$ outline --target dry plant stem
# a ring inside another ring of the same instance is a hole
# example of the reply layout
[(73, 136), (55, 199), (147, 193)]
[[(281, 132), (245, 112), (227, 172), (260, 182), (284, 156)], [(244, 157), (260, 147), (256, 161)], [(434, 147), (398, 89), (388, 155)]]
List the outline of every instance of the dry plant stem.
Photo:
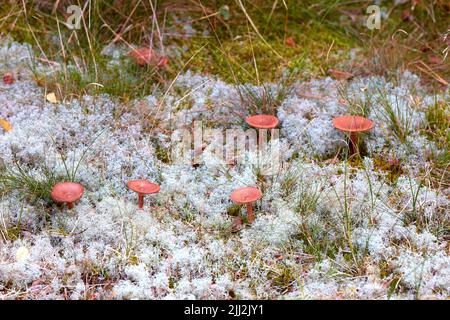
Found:
[(254, 219), (253, 208), (251, 203), (248, 203), (247, 206), (247, 211), (248, 221), (250, 224), (253, 223)]
[(139, 193), (138, 196), (138, 205), (141, 210), (143, 208), (144, 200), (144, 194)]

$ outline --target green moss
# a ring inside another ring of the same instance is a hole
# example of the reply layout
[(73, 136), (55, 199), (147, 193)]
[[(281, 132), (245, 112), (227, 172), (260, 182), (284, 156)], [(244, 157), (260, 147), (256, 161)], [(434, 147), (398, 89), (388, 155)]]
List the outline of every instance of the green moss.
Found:
[[(292, 37), (297, 38), (295, 49), (284, 45), (284, 36), (281, 34), (273, 39), (264, 39), (273, 49), (272, 51), (263, 40), (252, 35), (252, 39), (245, 35), (238, 39), (206, 40), (202, 38), (195, 38), (188, 41), (189, 50), (184, 53), (184, 59), (189, 59), (192, 55), (203, 47), (199, 54), (189, 63), (189, 68), (196, 71), (218, 75), (226, 81), (243, 83), (272, 82), (280, 78), (284, 70), (301, 70), (299, 76), (306, 78), (322, 76), (325, 70), (339, 63), (348, 59), (348, 50), (356, 45), (355, 40), (341, 36), (331, 30), (323, 28), (303, 26), (299, 25), (294, 29)], [(326, 58), (328, 50), (333, 43), (333, 52), (340, 52), (327, 60)], [(277, 51), (281, 57), (276, 54)]]
[(159, 141), (156, 139), (152, 139), (153, 143), (153, 144), (155, 147), (155, 154), (158, 159), (164, 163), (170, 163), (170, 149), (164, 148), (164, 147), (160, 145)]
[(450, 118), (449, 111), (450, 104), (448, 101), (442, 102), (437, 101), (428, 108), (426, 112), (427, 126), (423, 131), (430, 140), (434, 142), (441, 151), (432, 154), (431, 159), (434, 164), (434, 168), (431, 172), (432, 183), (437, 187), (441, 187), (443, 182), (445, 186), (449, 184), (444, 182), (449, 180), (448, 165), (450, 162)]
[[(201, 1), (208, 12), (220, 12), (219, 16), (211, 16), (205, 20), (205, 11), (197, 2), (182, 3), (185, 17), (190, 16), (194, 28), (200, 33), (208, 31), (209, 35), (183, 39), (179, 37), (165, 37), (165, 47), (187, 47), (188, 51), (180, 50), (178, 57), (172, 57), (168, 70), (161, 72), (124, 64), (122, 71), (107, 68), (107, 59), (98, 54), (104, 46), (116, 40), (116, 36), (111, 30), (128, 30), (121, 35), (126, 42), (132, 44), (143, 44), (148, 38), (148, 31), (151, 27), (150, 10), (146, 2), (131, 0), (113, 4), (96, 0), (92, 5), (88, 30), (70, 31), (61, 22), (65, 20), (63, 3), (54, 14), (52, 6), (26, 4), (26, 11), (20, 6), (8, 3), (0, 8), (0, 15), (5, 17), (0, 25), (0, 33), (10, 34), (15, 40), (32, 43), (38, 54), (42, 55), (41, 48), (48, 60), (61, 61), (67, 63), (82, 62), (86, 71), (60, 75), (42, 82), (63, 97), (69, 97), (83, 93), (107, 93), (127, 100), (149, 94), (157, 86), (164, 86), (185, 66), (193, 71), (217, 75), (229, 82), (251, 82), (278, 81), (284, 69), (301, 71), (297, 77), (306, 79), (323, 76), (329, 68), (348, 68), (349, 50), (356, 47), (364, 48), (364, 62), (374, 48), (380, 48), (386, 44), (394, 32), (400, 28), (413, 32), (417, 24), (401, 22), (401, 12), (408, 5), (396, 6), (382, 26), (382, 32), (369, 33), (362, 23), (353, 21), (341, 10), (355, 10), (359, 19), (364, 17), (366, 4), (336, 1), (283, 1), (276, 2), (261, 0), (242, 1), (248, 14), (247, 18), (237, 2), (223, 1)], [(414, 17), (430, 35), (445, 29), (445, 6), (438, 0), (432, 8), (419, 4), (414, 12)], [(181, 24), (167, 14), (165, 22), (167, 28), (182, 28)], [(293, 38), (296, 44), (293, 48), (286, 45), (284, 40), (289, 37)], [(229, 12), (224, 13), (219, 9), (224, 5), (229, 5)], [(383, 58), (378, 55), (379, 60), (400, 56), (395, 53)], [(162, 21), (165, 10), (158, 10), (157, 14)], [(103, 87), (92, 85), (92, 82), (100, 83)], [(411, 40), (397, 37), (401, 42)], [(64, 46), (64, 59), (62, 53), (61, 42)], [(408, 50), (408, 52), (420, 52), (420, 50)], [(435, 24), (429, 16), (431, 11)], [(127, 28), (132, 25), (141, 27)], [(393, 45), (397, 49), (403, 46)]]
[(12, 226), (14, 227), (2, 228), (0, 229), (1, 231), (1, 233), (5, 240), (13, 242), (21, 237), (22, 231), (20, 227), (21, 226)]
[(271, 281), (273, 285), (283, 292), (292, 288), (293, 284), (296, 282), (297, 278), (294, 270), (282, 263), (280, 263), (274, 269), (269, 271), (267, 276), (269, 281)]
[(428, 127), (425, 132), (431, 140), (435, 141), (440, 147), (448, 147), (450, 144), (450, 131), (448, 130), (450, 127), (450, 115), (448, 110), (450, 110), (450, 102), (436, 102), (427, 108), (426, 115)]
[(241, 206), (237, 204), (233, 204), (227, 208), (227, 213), (231, 216), (240, 216)]
[(138, 257), (133, 255), (134, 256), (130, 256), (129, 259), (129, 264), (134, 265), (138, 265), (139, 263), (139, 259)]
[(304, 253), (314, 256), (317, 261), (319, 261), (327, 257), (334, 258), (337, 254), (341, 245), (340, 241), (333, 240), (333, 241), (319, 236), (320, 232), (319, 228), (325, 228), (322, 226), (310, 226), (304, 225), (299, 228), (298, 233), (294, 237), (294, 238), (303, 242), (303, 249)]
[(395, 159), (390, 160), (385, 157), (381, 156), (375, 156), (377, 157), (373, 157), (373, 161), (374, 165), (375, 168), (386, 173), (386, 178), (389, 182), (394, 183), (397, 181), (400, 176), (404, 173), (401, 164), (399, 160)]

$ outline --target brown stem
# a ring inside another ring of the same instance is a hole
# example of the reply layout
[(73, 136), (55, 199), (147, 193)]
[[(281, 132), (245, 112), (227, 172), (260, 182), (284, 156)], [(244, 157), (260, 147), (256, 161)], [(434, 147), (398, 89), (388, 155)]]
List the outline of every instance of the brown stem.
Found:
[(73, 209), (74, 207), (74, 206), (73, 202), (67, 202), (67, 205), (68, 209)]
[(144, 195), (139, 193), (138, 196), (138, 204), (139, 208), (141, 208), (142, 210), (144, 203)]
[(358, 136), (355, 132), (351, 132), (350, 135), (350, 156), (354, 155), (354, 154), (359, 152), (358, 147)]
[(250, 224), (254, 221), (254, 217), (252, 203), (247, 203), (247, 211), (248, 221)]

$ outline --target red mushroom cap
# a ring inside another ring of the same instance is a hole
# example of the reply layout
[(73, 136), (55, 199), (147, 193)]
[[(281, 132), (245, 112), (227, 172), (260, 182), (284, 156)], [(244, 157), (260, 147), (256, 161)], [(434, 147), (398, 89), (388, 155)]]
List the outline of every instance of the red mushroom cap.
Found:
[(156, 56), (154, 51), (150, 48), (142, 47), (144, 48), (141, 48), (133, 49), (130, 54), (137, 64), (142, 66), (153, 62)]
[(160, 58), (158, 64), (156, 65), (160, 68), (163, 68), (167, 66), (169, 63), (169, 58), (165, 56), (164, 56)]
[(247, 124), (248, 124), (253, 127), (263, 129), (270, 129), (274, 128), (278, 125), (279, 121), (277, 117), (270, 115), (254, 115), (256, 116), (251, 116), (247, 118), (246, 119)]
[(51, 197), (54, 201), (58, 202), (71, 203), (76, 201), (80, 199), (84, 192), (84, 188), (81, 184), (72, 182), (62, 182), (54, 185), (54, 186), (51, 192)]
[(262, 193), (261, 192), (258, 188), (252, 187), (242, 187), (244, 188), (239, 188), (233, 191), (230, 197), (232, 201), (233, 201), (239, 204), (244, 204), (251, 203), (258, 200), (262, 197)]
[(285, 44), (290, 47), (295, 47), (296, 45), (296, 43), (293, 37), (289, 37), (285, 40)]
[(160, 190), (160, 186), (147, 180), (132, 180), (127, 183), (128, 187), (135, 192), (141, 194), (149, 194), (158, 193)]
[(370, 130), (373, 126), (373, 122), (370, 120), (360, 116), (341, 116), (333, 119), (332, 121), (335, 128), (342, 131), (347, 132), (365, 132)]
[(12, 73), (5, 73), (3, 77), (3, 81), (4, 83), (9, 85), (13, 83), (14, 82), (14, 78)]

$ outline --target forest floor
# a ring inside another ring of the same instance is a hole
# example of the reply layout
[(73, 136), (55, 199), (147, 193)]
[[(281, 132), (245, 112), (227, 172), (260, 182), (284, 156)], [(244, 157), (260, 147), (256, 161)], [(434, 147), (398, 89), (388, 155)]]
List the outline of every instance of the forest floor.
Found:
[[(85, 5), (79, 29), (69, 29), (68, 1), (60, 1), (56, 7), (47, 1), (9, 2), (0, 11), (0, 97), (0, 299), (447, 299), (450, 294), (450, 180), (448, 170), (450, 159), (450, 61), (449, 8), (445, 1), (381, 1), (379, 30), (366, 28), (368, 0), (345, 4), (327, 1), (306, 1), (300, 6), (294, 1), (165, 1), (157, 7), (152, 1), (134, 0)], [(280, 120), (267, 145), (236, 151), (229, 131), (248, 137), (253, 131), (244, 120), (249, 116), (262, 113), (274, 115)], [(333, 127), (333, 117), (358, 114), (373, 121), (373, 128), (359, 137), (358, 153), (350, 155), (347, 135)], [(81, 182), (86, 191), (72, 210), (51, 200), (52, 186), (61, 181)], [(258, 187), (263, 197), (254, 203), (255, 222), (249, 223), (245, 208), (229, 200), (234, 189), (246, 186)], [(161, 192), (146, 196), (143, 210), (138, 207), (137, 195), (127, 188), (128, 180), (144, 178), (159, 184)], [(143, 67), (129, 54), (142, 47), (151, 48), (152, 57)], [(220, 155), (228, 147), (235, 152), (232, 163)], [(241, 231), (235, 232), (237, 218), (242, 217)], [(193, 149), (179, 150), (181, 141)]]

